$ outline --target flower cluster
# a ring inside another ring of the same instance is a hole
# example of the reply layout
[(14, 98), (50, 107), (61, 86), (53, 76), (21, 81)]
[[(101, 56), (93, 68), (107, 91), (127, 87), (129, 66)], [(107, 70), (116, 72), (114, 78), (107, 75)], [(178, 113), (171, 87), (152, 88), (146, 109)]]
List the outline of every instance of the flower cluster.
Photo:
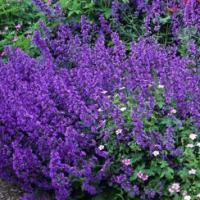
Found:
[(197, 0), (184, 0), (180, 1), (174, 0), (166, 1), (162, 0), (150, 1), (135, 0), (137, 1), (133, 1), (136, 6), (138, 11), (145, 14), (144, 23), (146, 28), (151, 32), (159, 31), (162, 25), (168, 22), (170, 22), (171, 30), (174, 36), (177, 36), (182, 29), (185, 28), (195, 28), (199, 33), (200, 27), (199, 19), (200, 11), (200, 2)]

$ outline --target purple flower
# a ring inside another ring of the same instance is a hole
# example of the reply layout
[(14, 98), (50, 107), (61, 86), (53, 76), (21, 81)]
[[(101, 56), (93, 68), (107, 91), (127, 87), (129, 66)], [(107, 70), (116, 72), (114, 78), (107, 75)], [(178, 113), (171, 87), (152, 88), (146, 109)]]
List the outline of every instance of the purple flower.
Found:
[(33, 3), (44, 13), (47, 17), (51, 18), (53, 14), (52, 11), (48, 5), (44, 2), (42, 1), (44, 0), (33, 0)]
[(119, 19), (119, 12), (118, 14), (119, 10), (119, 5), (120, 7), (118, 0), (114, 0), (112, 3), (112, 16), (114, 19), (114, 20), (118, 21)]
[(152, 199), (155, 198), (156, 194), (156, 191), (153, 189), (145, 189), (145, 195), (146, 195), (148, 199)]

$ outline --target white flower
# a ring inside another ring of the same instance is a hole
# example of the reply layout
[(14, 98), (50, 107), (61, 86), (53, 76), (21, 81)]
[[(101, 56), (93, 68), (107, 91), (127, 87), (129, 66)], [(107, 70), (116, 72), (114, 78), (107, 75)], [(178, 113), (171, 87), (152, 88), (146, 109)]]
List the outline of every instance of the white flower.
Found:
[(160, 84), (159, 83), (158, 88), (163, 89), (164, 87), (165, 86)]
[(122, 129), (118, 129), (117, 131), (116, 129), (116, 135), (120, 135), (118, 134), (122, 133)]
[(105, 90), (104, 90), (100, 92), (103, 94), (107, 94), (109, 92)]
[(178, 183), (173, 183), (169, 188), (169, 192), (171, 193), (175, 193), (180, 192), (180, 184)]
[(125, 89), (124, 85), (123, 87), (119, 88), (119, 90), (124, 90)]
[(98, 150), (103, 150), (104, 149), (104, 145), (100, 145), (98, 148), (100, 149)]
[(100, 107), (98, 110), (98, 112), (102, 112), (103, 111)]
[(126, 107), (121, 107), (120, 109), (122, 112), (126, 110)]
[(196, 174), (196, 170), (194, 169), (192, 169), (188, 171), (188, 174), (191, 175), (195, 175)]
[(197, 137), (197, 135), (193, 133), (189, 135), (189, 137), (191, 140), (195, 140)]
[(173, 109), (169, 112), (172, 114), (176, 114), (177, 112), (177, 110), (175, 109)]
[(153, 151), (153, 154), (154, 156), (158, 156), (160, 154), (159, 151)]
[(187, 146), (185, 147), (192, 148), (195, 146), (193, 144), (187, 144)]
[(183, 196), (186, 196), (187, 194), (186, 190), (185, 192), (184, 190), (182, 193)]
[(196, 196), (199, 200), (200, 198), (200, 194), (199, 192)]
[(183, 199), (186, 200), (191, 200), (191, 196), (187, 195), (186, 196), (185, 195)]
[(197, 143), (196, 146), (200, 147), (200, 143)]

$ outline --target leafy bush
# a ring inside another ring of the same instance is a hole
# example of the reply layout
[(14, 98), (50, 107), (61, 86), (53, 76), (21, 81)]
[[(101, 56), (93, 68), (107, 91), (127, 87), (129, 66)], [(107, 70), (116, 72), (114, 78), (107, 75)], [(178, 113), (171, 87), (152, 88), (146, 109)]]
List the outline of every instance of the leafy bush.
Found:
[[(200, 172), (198, 168), (199, 162), (199, 138), (198, 134), (200, 122), (199, 103), (200, 96), (199, 79), (199, 72), (189, 68), (191, 61), (177, 56), (175, 50), (168, 48), (164, 48), (151, 39), (142, 39), (131, 45), (131, 52), (126, 52), (125, 46), (116, 33), (107, 28), (103, 30), (103, 23), (99, 30), (82, 17), (81, 24), (77, 26), (61, 25), (52, 32), (42, 27), (46, 34), (45, 41), (37, 31), (34, 40), (43, 55), (38, 59), (32, 58), (20, 50), (8, 48), (5, 50), (7, 61), (1, 60), (0, 83), (0, 131), (0, 157), (4, 161), (0, 163), (0, 177), (4, 179), (21, 185), (27, 193), (22, 199), (56, 199), (60, 200), (71, 199), (75, 200), (82, 199), (181, 199), (189, 194), (194, 199), (199, 192)], [(111, 42), (107, 42), (106, 38), (111, 38)]]

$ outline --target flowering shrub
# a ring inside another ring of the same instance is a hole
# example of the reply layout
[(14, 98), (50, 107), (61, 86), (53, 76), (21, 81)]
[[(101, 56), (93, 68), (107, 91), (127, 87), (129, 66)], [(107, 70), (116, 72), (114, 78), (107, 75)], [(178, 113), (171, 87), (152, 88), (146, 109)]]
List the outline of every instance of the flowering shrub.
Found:
[[(121, 199), (127, 200), (136, 199), (188, 200), (193, 199), (200, 199), (200, 140), (199, 136), (200, 120), (200, 72), (198, 68), (199, 58), (199, 52), (197, 45), (198, 39), (191, 39), (199, 30), (198, 18), (199, 2), (194, 0), (182, 1), (136, 1), (119, 3), (117, 0), (112, 2), (112, 17), (110, 25), (101, 14), (96, 24), (90, 22), (84, 15), (79, 22), (64, 23), (66, 19), (57, 1), (48, 1), (49, 6), (40, 0), (33, 1), (48, 18), (52, 28), (45, 27), (45, 23), (41, 23), (40, 31), (36, 31), (33, 40), (41, 53), (41, 57), (33, 58), (19, 49), (6, 48), (0, 60), (0, 156), (3, 162), (0, 163), (0, 178), (19, 185), (23, 188), (26, 193), (20, 200), (50, 199), (63, 200), (77, 200), (90, 199), (94, 200)], [(125, 21), (124, 11), (134, 12), (134, 16), (141, 22), (144, 18), (144, 25), (148, 31), (146, 37), (165, 28), (173, 34), (172, 40), (176, 40), (181, 31), (197, 31), (189, 36), (182, 49), (181, 55), (185, 54), (183, 58), (177, 55), (177, 49), (160, 45), (152, 37), (140, 38), (135, 42), (128, 45), (121, 41), (117, 32), (112, 31), (113, 26), (117, 31)]]
[[(0, 155), (3, 162), (0, 163), (0, 177), (6, 180), (20, 185), (27, 193), (22, 199), (34, 199), (41, 198), (62, 200), (69, 199), (153, 199), (181, 199), (198, 198), (200, 190), (200, 176), (199, 165), (200, 139), (198, 134), (200, 123), (200, 108), (199, 103), (200, 95), (199, 80), (199, 71), (189, 68), (192, 60), (180, 58), (172, 48), (164, 48), (151, 39), (141, 39), (131, 45), (131, 49), (129, 53), (117, 34), (111, 30), (102, 17), (100, 30), (88, 22), (83, 16), (79, 27), (60, 24), (54, 34), (43, 26), (47, 38), (43, 39), (38, 31), (33, 38), (41, 52), (41, 57), (37, 59), (32, 58), (18, 49), (6, 48), (5, 52), (7, 61), (1, 59), (0, 64)], [(107, 42), (106, 37), (111, 38), (111, 42)]]

